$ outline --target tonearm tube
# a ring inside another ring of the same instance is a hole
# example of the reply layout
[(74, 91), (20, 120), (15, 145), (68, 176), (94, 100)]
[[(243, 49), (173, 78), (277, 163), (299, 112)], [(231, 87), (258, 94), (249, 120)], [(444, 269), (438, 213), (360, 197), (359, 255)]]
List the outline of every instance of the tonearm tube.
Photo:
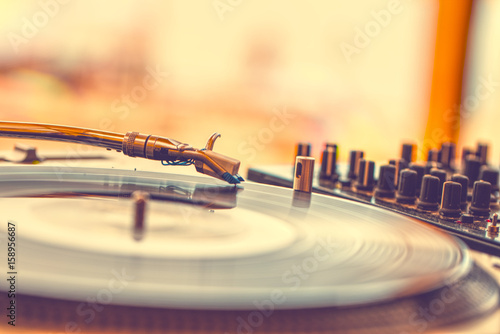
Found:
[(237, 184), (244, 180), (238, 173), (240, 161), (212, 151), (215, 141), (221, 135), (215, 132), (209, 139), (204, 149), (197, 149), (188, 144), (164, 137), (153, 135), (142, 134), (137, 132), (128, 132), (124, 135), (119, 133), (74, 127), (46, 124), (18, 122), (8, 122), (0, 121), (0, 137), (28, 138), (33, 139), (69, 142), (101, 147), (123, 153), (128, 156), (162, 161), (163, 165), (189, 165), (194, 164), (197, 171), (204, 174), (221, 179), (231, 184)]

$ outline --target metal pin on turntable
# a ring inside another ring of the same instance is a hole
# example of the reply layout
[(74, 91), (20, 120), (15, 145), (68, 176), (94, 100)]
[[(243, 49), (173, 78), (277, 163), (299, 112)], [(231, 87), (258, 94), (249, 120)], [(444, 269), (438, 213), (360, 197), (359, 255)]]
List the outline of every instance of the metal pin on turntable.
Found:
[(295, 207), (307, 208), (310, 206), (311, 198), (312, 186), (314, 173), (314, 169), (315, 159), (311, 157), (305, 156), (297, 156), (295, 162), (294, 175), (293, 190), (294, 188), (292, 205)]
[(137, 190), (132, 193), (132, 197), (134, 204), (134, 214), (133, 235), (134, 239), (137, 241), (141, 241), (144, 235), (147, 204), (150, 197), (149, 193), (143, 191)]

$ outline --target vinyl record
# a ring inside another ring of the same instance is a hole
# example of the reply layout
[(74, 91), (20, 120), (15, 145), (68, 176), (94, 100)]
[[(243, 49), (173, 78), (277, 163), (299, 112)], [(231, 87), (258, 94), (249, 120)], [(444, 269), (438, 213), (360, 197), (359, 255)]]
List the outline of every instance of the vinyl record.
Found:
[[(69, 324), (71, 328), (86, 330), (120, 329), (119, 318), (128, 315), (137, 320), (137, 331), (182, 332), (302, 332), (383, 333), (400, 331), (417, 332), (424, 326), (430, 328), (466, 320), (489, 313), (498, 305), (498, 288), (495, 282), (472, 262), (467, 249), (461, 242), (413, 219), (362, 204), (315, 194), (308, 195), (281, 188), (248, 183), (243, 186), (228, 186), (214, 179), (170, 174), (90, 168), (63, 168), (29, 166), (0, 169), (0, 209), (2, 213), (1, 241), (7, 240), (7, 220), (17, 225), (18, 269), (23, 282), (18, 285), (18, 319), (23, 325), (63, 329)], [(137, 204), (132, 198), (137, 192), (146, 193), (149, 198), (145, 205), (144, 227), (137, 239)], [(432, 307), (434, 320), (423, 319), (417, 310)], [(4, 264), (8, 261), (4, 252), (0, 256)]]

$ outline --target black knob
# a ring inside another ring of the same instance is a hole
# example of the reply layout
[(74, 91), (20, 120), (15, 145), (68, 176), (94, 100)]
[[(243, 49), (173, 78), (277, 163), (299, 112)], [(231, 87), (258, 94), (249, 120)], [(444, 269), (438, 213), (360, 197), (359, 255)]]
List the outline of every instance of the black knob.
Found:
[(356, 186), (357, 190), (368, 191), (373, 190), (375, 183), (374, 175), (375, 163), (372, 161), (368, 161), (361, 158), (359, 165), (359, 172), (357, 181)]
[(417, 172), (416, 187), (416, 193), (417, 197), (420, 193), (420, 190), (422, 182), (423, 177), (425, 174), (425, 168), (424, 166), (413, 163), (411, 163), (410, 165), (409, 163), (409, 168), (414, 171)]
[(428, 152), (428, 154), (427, 161), (431, 162), (439, 162), (440, 160), (440, 151), (437, 149), (430, 149)]
[(416, 145), (407, 143), (406, 143), (402, 145), (402, 149), (401, 158), (407, 162), (408, 163), (410, 163), (416, 160), (415, 158), (416, 152)]
[(484, 143), (478, 143), (477, 146), (476, 152), (476, 156), (481, 164), (481, 165), (485, 165), (487, 164), (488, 152), (488, 144)]
[(466, 161), (466, 160), (472, 158), (470, 157), (475, 157), (475, 152), (473, 149), (466, 147), (465, 146), (462, 150), (461, 162), (462, 170), (463, 171), (465, 167)]
[[(311, 144), (306, 142), (300, 142), (296, 144), (295, 157), (300, 156), (310, 156), (311, 154)], [(295, 165), (295, 161), (294, 159), (294, 163)]]
[(409, 169), (405, 169), (401, 171), (399, 180), (398, 191), (396, 201), (403, 204), (414, 204), (416, 199), (417, 172), (413, 170)]
[(461, 215), (461, 200), (462, 188), (461, 184), (453, 181), (448, 181), (443, 184), (443, 190), (442, 195), (441, 208), (439, 212), (443, 218), (459, 218)]
[(474, 217), (471, 215), (465, 213), (463, 214), (462, 214), (459, 220), (461, 223), (466, 224), (473, 224), (474, 222)]
[(467, 204), (468, 186), (469, 180), (466, 176), (458, 174), (456, 174), (452, 176), (451, 181), (461, 184), (461, 198), (460, 202), (461, 204), (461, 208), (464, 212), (466, 210)]
[(395, 177), (395, 183), (396, 187), (398, 186), (399, 182), (399, 178), (400, 172), (404, 169), (408, 168), (408, 163), (407, 161), (403, 159), (398, 159), (400, 160), (390, 160), (389, 163), (390, 164), (395, 166), (396, 168)]
[(475, 216), (484, 217), (488, 217), (490, 212), (490, 203), (491, 187), (490, 183), (483, 181), (475, 181), (473, 188), (471, 204), (469, 208), (469, 213)]
[(395, 184), (395, 171), (396, 169), (394, 165), (382, 165), (379, 170), (379, 176), (376, 190), (374, 194), (376, 198), (394, 198), (396, 189)]
[(440, 161), (444, 168), (447, 169), (454, 169), (456, 156), (456, 146), (455, 144), (451, 142), (446, 142), (448, 143), (443, 143), (441, 147), (441, 157)]
[(479, 160), (478, 159), (473, 157), (469, 157), (465, 162), (465, 167), (463, 171), (463, 174), (469, 178), (469, 187), (471, 187), (474, 183), (474, 182), (478, 180), (480, 171), (481, 164)]
[(338, 153), (337, 149), (337, 145), (327, 143), (325, 148), (322, 153), (321, 167), (320, 174), (320, 179), (324, 180), (328, 180), (335, 181), (339, 178), (336, 170), (336, 164)]
[(431, 161), (428, 161), (425, 165), (424, 173), (426, 174), (430, 174), (431, 170), (434, 169), (441, 169), (442, 167), (442, 165), (440, 163)]
[(396, 166), (396, 169), (399, 168), (402, 170), (408, 168), (408, 164), (409, 164), (405, 159), (401, 159), (397, 160), (393, 159), (389, 161), (389, 164), (392, 165)]
[(430, 175), (438, 177), (440, 181), (439, 186), (439, 191), (438, 196), (440, 200), (441, 198), (442, 188), (444, 183), (446, 182), (447, 175), (446, 171), (439, 169), (434, 168), (430, 170)]
[(499, 171), (495, 169), (484, 166), (483, 166), (480, 171), (479, 180), (485, 181), (490, 183), (492, 188), (492, 192), (498, 191), (499, 189), (498, 182), (499, 184)]
[(423, 178), (420, 194), (419, 200), (417, 206), (419, 209), (427, 211), (437, 211), (439, 207), (438, 193), (440, 180), (436, 177), (431, 175), (425, 175)]
[(364, 156), (364, 152), (362, 151), (351, 151), (350, 154), (350, 160), (348, 176), (349, 179), (353, 180), (357, 179), (359, 170), (359, 165), (360, 161)]

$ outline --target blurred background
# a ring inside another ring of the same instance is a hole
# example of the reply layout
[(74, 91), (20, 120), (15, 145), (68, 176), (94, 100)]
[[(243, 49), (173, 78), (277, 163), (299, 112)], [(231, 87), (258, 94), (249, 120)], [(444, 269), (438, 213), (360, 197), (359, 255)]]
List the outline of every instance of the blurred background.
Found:
[[(401, 142), (413, 142), (420, 146), (438, 146), (444, 140), (456, 140), (459, 146), (474, 145), (478, 139), (492, 143), (490, 159), (497, 166), (500, 155), (500, 138), (497, 134), (500, 112), (500, 1), (376, 0), (343, 1), (339, 0), (196, 0), (139, 1), (135, 0), (39, 0), (0, 3), (0, 119), (70, 125), (119, 132), (136, 131), (170, 137), (201, 148), (213, 131), (223, 134), (214, 150), (241, 160), (244, 166), (273, 163), (290, 163), (296, 141), (310, 141), (316, 158), (326, 140), (339, 144), (340, 160), (346, 161), (350, 149), (363, 149), (370, 160), (385, 160), (399, 156)], [(11, 149), (13, 141), (2, 139), (0, 149)], [(44, 142), (38, 146), (63, 148), (68, 145)], [(429, 140), (436, 128), (446, 134)], [(436, 63), (444, 72), (436, 75)], [(446, 99), (447, 92), (459, 92)]]

